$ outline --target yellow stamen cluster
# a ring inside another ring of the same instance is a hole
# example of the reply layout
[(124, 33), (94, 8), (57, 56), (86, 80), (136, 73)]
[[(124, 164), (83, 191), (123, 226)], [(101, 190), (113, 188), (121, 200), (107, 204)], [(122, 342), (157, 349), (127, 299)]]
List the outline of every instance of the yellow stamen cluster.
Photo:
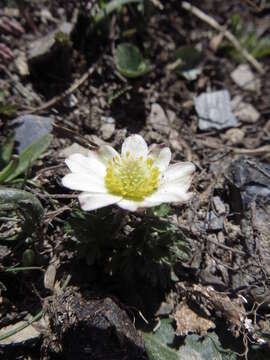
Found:
[(160, 172), (158, 168), (153, 165), (153, 161), (150, 157), (145, 160), (141, 157), (136, 159), (132, 157), (127, 150), (126, 156), (121, 157), (117, 156), (112, 160), (108, 160), (108, 165), (106, 170), (105, 185), (109, 193), (121, 196), (126, 199), (137, 201), (141, 201), (146, 197), (150, 195), (157, 190), (158, 186)]

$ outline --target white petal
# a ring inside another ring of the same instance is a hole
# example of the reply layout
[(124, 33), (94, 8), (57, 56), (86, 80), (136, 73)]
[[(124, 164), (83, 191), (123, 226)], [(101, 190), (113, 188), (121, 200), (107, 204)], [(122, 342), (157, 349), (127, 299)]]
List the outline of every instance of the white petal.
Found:
[(186, 177), (190, 178), (193, 173), (194, 173), (195, 169), (195, 167), (193, 163), (189, 162), (178, 162), (178, 163), (171, 165), (168, 167), (164, 174), (164, 182), (167, 182), (176, 181), (179, 179)]
[(100, 177), (104, 177), (106, 173), (106, 167), (99, 161), (94, 152), (89, 152), (89, 156), (85, 156), (81, 154), (73, 154), (68, 157), (65, 161), (70, 170), (74, 173), (79, 173), (86, 174), (86, 173), (99, 175)]
[(101, 180), (98, 176), (86, 174), (76, 173), (70, 173), (65, 176), (62, 180), (62, 184), (66, 187), (73, 190), (86, 191), (91, 192), (106, 193), (107, 191), (104, 184), (104, 180)]
[(124, 144), (123, 142), (121, 154), (122, 156), (126, 156), (127, 152), (129, 152), (131, 157), (136, 158), (140, 158), (141, 156), (145, 159), (147, 156), (148, 151), (148, 147), (145, 141), (141, 135), (135, 134), (136, 135), (132, 135), (125, 139)]
[(140, 206), (140, 202), (138, 202), (130, 200), (123, 199), (117, 203), (118, 206), (126, 210), (132, 211), (136, 211)]
[(97, 154), (100, 160), (105, 165), (107, 165), (108, 161), (108, 160), (112, 160), (113, 158), (117, 156), (120, 157), (119, 153), (113, 148), (111, 146), (107, 145), (103, 145), (101, 146), (100, 146), (97, 152)]
[(171, 152), (169, 148), (167, 147), (166, 147), (162, 149), (161, 150), (158, 157), (154, 162), (154, 165), (158, 167), (162, 173), (163, 172), (168, 168), (168, 167), (171, 160)]
[(82, 209), (86, 211), (90, 211), (117, 203), (121, 198), (121, 197), (113, 195), (106, 193), (108, 194), (90, 193), (86, 192), (81, 194), (80, 194), (78, 198)]
[(174, 191), (176, 192), (171, 192), (157, 191), (149, 197), (147, 197), (142, 203), (141, 201), (140, 207), (150, 207), (157, 206), (163, 203), (172, 203), (187, 202), (193, 196), (192, 192), (181, 192)]

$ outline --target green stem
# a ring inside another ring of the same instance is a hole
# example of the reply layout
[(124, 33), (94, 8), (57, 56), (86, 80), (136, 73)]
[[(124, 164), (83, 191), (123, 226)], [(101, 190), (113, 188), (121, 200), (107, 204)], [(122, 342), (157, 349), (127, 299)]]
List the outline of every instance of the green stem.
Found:
[(98, 14), (94, 16), (94, 20), (96, 24), (102, 21), (107, 16), (111, 13), (116, 10), (120, 7), (127, 4), (132, 3), (142, 3), (143, 0), (112, 0), (111, 2), (106, 5), (104, 10), (101, 10)]

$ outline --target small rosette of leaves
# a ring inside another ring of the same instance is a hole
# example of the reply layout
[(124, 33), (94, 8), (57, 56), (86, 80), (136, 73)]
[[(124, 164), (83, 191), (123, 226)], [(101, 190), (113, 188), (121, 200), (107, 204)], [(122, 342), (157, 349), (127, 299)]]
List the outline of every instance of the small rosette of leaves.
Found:
[(179, 61), (179, 65), (176, 68), (177, 73), (185, 78), (186, 80), (191, 81), (196, 80), (201, 73), (203, 68), (202, 66), (203, 54), (203, 53), (192, 46), (184, 46), (177, 49), (175, 55), (176, 60)]
[(134, 78), (142, 76), (148, 73), (151, 69), (150, 65), (148, 60), (144, 59), (142, 55), (137, 47), (129, 43), (122, 43), (117, 47), (115, 55), (115, 62), (117, 70), (124, 76), (130, 78)]
[(8, 241), (24, 239), (32, 235), (40, 224), (44, 211), (42, 206), (38, 199), (30, 193), (22, 190), (0, 187), (0, 221), (1, 233), (0, 240), (4, 240)]
[(121, 223), (123, 216), (115, 216), (112, 221), (107, 221), (113, 217), (108, 213), (109, 209), (104, 209), (95, 213), (84, 213), (80, 211), (74, 212), (71, 218), (66, 225), (66, 231), (72, 241), (72, 248), (77, 250), (79, 257), (85, 257), (89, 265), (96, 264), (103, 268), (106, 272), (121, 278), (126, 281), (131, 281), (142, 280), (147, 281), (153, 286), (160, 286), (165, 289), (170, 285), (175, 275), (173, 271), (174, 265), (178, 262), (183, 262), (189, 259), (189, 241), (181, 231), (175, 226), (159, 219), (152, 219), (146, 216), (145, 220), (132, 222), (122, 228)]
[(79, 258), (85, 258), (88, 265), (92, 265), (95, 263), (99, 263), (110, 256), (114, 245), (110, 235), (113, 234), (115, 225), (114, 221), (108, 221), (108, 210), (105, 208), (96, 213), (89, 213), (78, 210), (73, 211), (71, 217), (65, 225), (66, 234), (71, 236), (71, 241), (68, 242), (68, 247), (72, 250), (76, 250)]
[[(233, 15), (231, 21), (231, 30), (240, 43), (242, 47), (248, 51), (254, 58), (259, 59), (270, 56), (270, 40), (269, 36), (258, 37), (256, 33), (255, 29), (248, 31), (247, 30), (244, 23), (238, 15)], [(230, 55), (235, 61), (240, 62), (245, 62), (245, 60), (240, 52), (236, 49), (230, 43), (224, 42), (221, 48), (224, 52)]]

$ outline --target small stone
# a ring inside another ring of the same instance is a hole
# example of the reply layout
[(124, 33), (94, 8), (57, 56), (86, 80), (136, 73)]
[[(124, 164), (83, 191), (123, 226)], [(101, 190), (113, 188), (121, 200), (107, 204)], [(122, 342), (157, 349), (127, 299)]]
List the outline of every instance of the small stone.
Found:
[(245, 102), (238, 103), (233, 110), (235, 116), (241, 121), (247, 123), (255, 123), (259, 120), (260, 116), (260, 113), (255, 109), (253, 105), (250, 104)]
[(20, 12), (19, 8), (5, 7), (3, 11), (3, 14), (8, 17), (14, 17), (19, 18), (20, 16)]
[(24, 52), (20, 52), (17, 58), (16, 58), (14, 62), (16, 67), (18, 71), (21, 76), (28, 76), (30, 72), (29, 71), (28, 62), (27, 64), (26, 54)]
[(178, 131), (174, 129), (172, 129), (169, 138), (170, 144), (174, 151), (181, 152), (183, 151), (183, 147), (180, 141), (180, 136)]
[(13, 123), (15, 126), (15, 133), (14, 138), (16, 142), (18, 142), (17, 150), (19, 154), (29, 145), (33, 143), (38, 140), (45, 135), (51, 132), (52, 130), (53, 119), (52, 118), (33, 115), (25, 115), (14, 119)]
[(171, 110), (167, 110), (167, 115), (169, 122), (171, 125), (175, 123), (176, 123), (177, 119), (176, 114), (175, 112)]
[(110, 139), (113, 135), (115, 131), (115, 119), (111, 117), (102, 117), (103, 122), (104, 122), (101, 126), (100, 130), (103, 138), (105, 141)]
[(64, 22), (55, 30), (46, 35), (41, 38), (36, 40), (31, 43), (28, 52), (28, 60), (31, 62), (35, 61), (39, 61), (51, 52), (53, 47), (56, 42), (55, 36), (59, 31), (69, 37), (72, 31), (73, 27), (74, 26), (70, 23)]
[(170, 131), (169, 122), (167, 117), (163, 109), (158, 103), (154, 103), (153, 105), (152, 103), (151, 110), (149, 120), (150, 125), (152, 125), (153, 129), (163, 134), (164, 134), (168, 135)]
[(222, 215), (226, 213), (226, 209), (225, 205), (219, 196), (214, 196), (213, 199), (213, 203), (215, 210), (218, 215)]
[(0, 264), (3, 264), (3, 260), (8, 256), (10, 255), (11, 251), (8, 247), (4, 245), (0, 245)]
[(89, 150), (76, 143), (71, 144), (73, 145), (67, 147), (60, 151), (59, 156), (60, 157), (66, 158), (73, 154), (78, 153), (83, 155), (86, 156), (88, 155)]
[(48, 24), (46, 23), (50, 22), (56, 23), (57, 20), (53, 17), (51, 13), (47, 8), (43, 8), (44, 9), (41, 9), (40, 14), (41, 22), (44, 24)]
[(198, 114), (199, 118), (199, 126), (200, 130), (218, 129), (219, 130), (232, 127), (237, 127), (238, 125), (237, 119), (235, 117), (232, 112), (230, 96), (229, 92), (226, 90), (223, 90), (210, 93), (203, 93), (197, 97), (195, 97), (195, 108)]
[(171, 314), (171, 312), (172, 312), (174, 308), (174, 304), (169, 302), (163, 302), (161, 303), (159, 308), (155, 314), (155, 316), (165, 316)]
[(245, 136), (245, 134), (243, 130), (239, 129), (235, 128), (237, 129), (230, 129), (224, 134), (224, 138), (232, 145), (238, 145), (242, 144)]
[(247, 64), (241, 64), (231, 73), (231, 77), (233, 80), (241, 89), (255, 92), (259, 91), (260, 87), (260, 82), (259, 78), (257, 78), (251, 70), (249, 65)]
[(224, 216), (224, 215), (217, 216), (214, 211), (210, 211), (208, 215), (209, 229), (209, 230), (218, 231), (223, 230), (225, 217)]
[(112, 136), (115, 130), (115, 125), (113, 124), (103, 124), (100, 129), (102, 136), (104, 140), (109, 140)]

